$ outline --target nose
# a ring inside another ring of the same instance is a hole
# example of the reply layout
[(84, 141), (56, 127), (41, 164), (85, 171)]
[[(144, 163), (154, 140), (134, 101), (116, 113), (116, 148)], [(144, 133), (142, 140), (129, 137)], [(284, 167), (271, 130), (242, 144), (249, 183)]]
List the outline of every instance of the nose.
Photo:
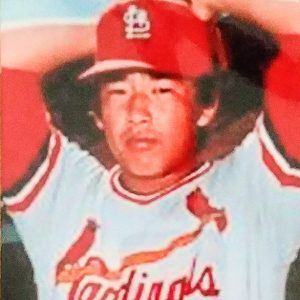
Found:
[(150, 104), (150, 100), (149, 96), (142, 92), (138, 92), (138, 93), (133, 94), (129, 102), (128, 108), (129, 122), (134, 124), (145, 123), (150, 122), (151, 118), (151, 114), (149, 108)]

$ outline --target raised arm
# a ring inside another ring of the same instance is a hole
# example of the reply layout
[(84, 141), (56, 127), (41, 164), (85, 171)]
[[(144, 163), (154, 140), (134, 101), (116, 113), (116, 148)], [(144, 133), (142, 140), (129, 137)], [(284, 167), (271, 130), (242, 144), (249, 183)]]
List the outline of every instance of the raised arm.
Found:
[(73, 25), (59, 24), (46, 24), (44, 25), (35, 25), (4, 29), (1, 36), (1, 63), (2, 67), (36, 72), (41, 75), (67, 61), (74, 59), (93, 53), (95, 49), (95, 24), (77, 24)]
[(280, 44), (281, 50), (278, 56), (268, 70), (265, 77), (265, 114), (266, 126), (271, 137), (277, 149), (287, 160), (291, 167), (299, 167), (300, 159), (300, 87), (299, 83), (300, 73), (300, 2), (288, 1), (253, 0), (249, 1), (241, 0), (193, 0), (194, 9), (201, 18), (208, 19), (214, 15), (219, 13), (226, 12), (256, 23), (260, 26), (272, 31), (277, 38)]
[(233, 14), (247, 20), (253, 21), (264, 28), (276, 33), (282, 32), (283, 33), (300, 33), (300, 3), (292, 0), (283, 1), (279, 0), (229, 0), (192, 0), (193, 8), (198, 15), (203, 19), (209, 19), (216, 14), (221, 13), (228, 13)]
[(44, 25), (3, 30), (1, 41), (1, 62), (3, 67), (1, 76), (2, 86), (2, 140), (3, 144), (2, 151), (2, 188), (4, 192), (19, 188), (34, 171), (37, 164), (41, 162), (48, 142), (50, 134), (50, 125), (46, 119), (46, 110), (42, 100), (40, 85), (40, 78), (43, 74), (62, 63), (88, 54), (94, 50), (94, 25)]

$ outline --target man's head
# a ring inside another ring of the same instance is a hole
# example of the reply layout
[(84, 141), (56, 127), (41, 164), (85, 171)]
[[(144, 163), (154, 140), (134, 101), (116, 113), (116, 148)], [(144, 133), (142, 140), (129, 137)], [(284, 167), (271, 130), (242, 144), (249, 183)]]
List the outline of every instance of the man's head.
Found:
[(97, 29), (98, 47), (96, 55), (96, 64), (82, 74), (81, 78), (96, 78), (99, 83), (99, 90), (94, 107), (96, 122), (99, 128), (104, 130), (112, 152), (124, 171), (134, 176), (153, 178), (165, 176), (170, 173), (192, 168), (195, 162), (196, 146), (196, 134), (198, 126), (205, 126), (212, 120), (216, 110), (217, 104), (203, 106), (198, 104), (199, 78), (213, 72), (212, 55), (209, 38), (209, 26), (197, 18), (187, 6), (164, 0), (138, 0), (134, 1), (122, 1), (104, 14), (101, 19)]
[(203, 107), (197, 103), (197, 86), (194, 80), (138, 70), (140, 71), (117, 72), (111, 73), (101, 78), (97, 100), (94, 104), (96, 113), (95, 120), (98, 127), (105, 132), (107, 140), (115, 157), (124, 169), (138, 176), (159, 176), (168, 174), (168, 172), (190, 167), (195, 161), (195, 156), (197, 148), (196, 141), (197, 127), (207, 125), (213, 117), (216, 110), (216, 105)]

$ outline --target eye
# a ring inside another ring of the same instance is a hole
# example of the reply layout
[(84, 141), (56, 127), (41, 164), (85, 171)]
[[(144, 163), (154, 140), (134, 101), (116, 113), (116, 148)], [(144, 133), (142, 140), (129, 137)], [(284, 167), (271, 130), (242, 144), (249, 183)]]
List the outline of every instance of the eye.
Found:
[(110, 89), (107, 91), (109, 95), (126, 95), (127, 91), (124, 89)]
[(153, 89), (153, 93), (156, 94), (166, 94), (173, 93), (175, 90), (175, 85), (172, 80), (166, 79), (160, 79), (155, 82)]
[(114, 82), (106, 85), (104, 89), (105, 93), (109, 96), (126, 96), (129, 92), (129, 88), (127, 84), (123, 82)]
[(159, 95), (157, 94), (167, 94), (172, 92), (172, 89), (168, 88), (154, 88), (153, 90), (153, 94)]

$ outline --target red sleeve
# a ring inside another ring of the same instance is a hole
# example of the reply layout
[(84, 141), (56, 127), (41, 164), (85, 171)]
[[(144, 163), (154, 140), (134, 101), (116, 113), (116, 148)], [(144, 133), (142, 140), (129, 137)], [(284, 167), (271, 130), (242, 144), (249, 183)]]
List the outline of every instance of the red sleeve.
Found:
[(49, 135), (49, 127), (45, 117), (45, 107), (42, 100), (38, 76), (33, 73), (16, 70), (3, 69), (1, 74), (2, 90), (2, 182), (2, 188), (4, 192), (10, 189), (27, 174), (29, 168), (38, 156), (42, 147), (46, 142)]
[(278, 145), (282, 148), (286, 157), (292, 161), (300, 162), (300, 35), (283, 35), (278, 37), (281, 47), (281, 53), (271, 66), (267, 74), (266, 79), (265, 111), (276, 137)]

